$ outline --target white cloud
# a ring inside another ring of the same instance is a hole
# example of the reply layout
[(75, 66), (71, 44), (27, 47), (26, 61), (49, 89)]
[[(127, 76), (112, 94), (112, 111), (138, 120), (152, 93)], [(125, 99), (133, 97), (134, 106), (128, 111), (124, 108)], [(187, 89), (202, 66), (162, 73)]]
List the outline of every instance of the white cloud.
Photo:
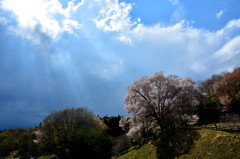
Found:
[[(148, 26), (141, 23), (140, 18), (136, 18), (136, 21), (132, 20), (130, 13), (134, 4), (121, 2), (117, 0), (90, 0), (83, 3), (74, 4), (74, 1), (70, 1), (66, 9), (64, 9), (58, 0), (35, 0), (40, 8), (28, 11), (32, 14), (28, 14), (23, 11), (14, 3), (15, 1), (20, 5), (21, 3), (16, 0), (3, 0), (2, 5), (7, 10), (12, 11), (16, 15), (20, 30), (20, 35), (24, 37), (38, 42), (39, 43), (50, 37), (54, 39), (58, 39), (62, 32), (74, 33), (74, 29), (80, 28), (79, 19), (85, 27), (83, 28), (86, 37), (91, 42), (91, 46), (100, 52), (99, 55), (106, 61), (112, 61), (106, 58), (106, 53), (117, 56), (116, 59), (123, 59), (124, 64), (131, 65), (131, 58), (125, 58), (122, 56), (131, 55), (134, 60), (134, 67), (142, 71), (151, 72), (155, 72), (161, 70), (167, 70), (173, 73), (180, 74), (186, 72), (204, 73), (212, 68), (210, 64), (214, 63), (218, 63), (216, 67), (221, 67), (221, 59), (225, 59), (224, 64), (228, 58), (232, 66), (238, 62), (230, 60), (239, 55), (238, 50), (236, 37), (240, 34), (240, 19), (232, 20), (224, 27), (217, 31), (213, 31), (195, 28), (187, 21), (182, 21), (178, 17), (176, 22), (172, 25), (167, 25), (157, 24)], [(104, 75), (115, 71), (105, 67), (99, 67), (99, 72), (103, 72)], [(71, 14), (77, 10), (78, 21), (72, 19)], [(21, 6), (27, 10), (31, 6), (35, 6), (31, 0), (22, 0), (30, 3), (29, 7)], [(171, 1), (176, 5), (180, 1)], [(144, 61), (151, 61), (146, 66)], [(124, 66), (119, 65), (119, 69)], [(104, 50), (102, 53), (100, 50)], [(142, 74), (147, 74), (143, 72)]]
[(140, 24), (141, 21), (141, 18), (137, 18), (137, 20)]
[(239, 28), (240, 26), (240, 19), (235, 19), (237, 20), (231, 20), (226, 26), (226, 27), (223, 28), (225, 29), (230, 29), (231, 30), (233, 28)]
[(219, 19), (220, 19), (223, 14), (223, 10), (221, 10), (216, 14), (216, 18)]
[[(130, 38), (127, 36), (127, 32), (129, 32), (133, 26), (135, 26), (137, 23), (136, 21), (132, 21), (131, 19), (130, 12), (132, 9), (132, 5), (134, 4), (128, 3), (128, 4), (124, 2), (119, 3), (119, 1), (117, 0), (104, 0), (106, 1), (101, 1), (101, 6), (100, 13), (97, 18), (94, 19), (95, 25), (96, 23), (97, 28), (103, 30), (107, 32), (116, 32), (120, 33), (117, 38), (118, 39), (123, 42), (131, 44), (132, 43)], [(140, 18), (137, 18), (138, 23), (139, 23), (140, 22)]]
[(221, 37), (225, 40), (228, 41), (232, 39), (238, 35), (240, 35), (240, 19), (234, 19), (236, 20), (231, 20), (226, 26), (216, 32), (216, 36)]
[(118, 36), (118, 40), (119, 40), (126, 43), (131, 44), (132, 44), (132, 41), (130, 37), (123, 34), (122, 34)]
[(214, 57), (222, 61), (223, 62), (229, 61), (230, 60), (236, 58), (237, 55), (240, 55), (240, 36), (238, 36), (232, 39), (224, 45), (223, 46), (222, 48), (217, 51), (214, 55)]
[[(193, 72), (196, 74), (210, 74), (223, 67), (223, 62), (225, 68), (229, 68), (230, 65), (233, 66), (238, 64), (237, 60), (231, 60), (237, 57), (239, 54), (237, 43), (240, 42), (234, 38), (240, 34), (240, 19), (232, 20), (223, 28), (217, 31), (212, 31), (203, 29), (195, 28), (187, 21), (179, 21), (184, 18), (178, 17), (176, 12), (174, 25), (168, 25), (156, 24), (151, 26), (147, 26), (138, 21), (131, 20), (130, 12), (133, 4), (122, 4), (115, 0), (113, 1), (104, 1), (105, 4), (95, 21), (97, 28), (106, 32), (113, 32), (117, 34), (109, 34), (109, 36), (114, 37), (121, 41), (131, 45), (122, 51), (133, 54), (134, 61), (134, 67), (138, 68), (142, 71), (146, 70), (146, 73), (159, 71), (159, 69), (167, 70), (173, 73), (184, 75), (187, 72)], [(142, 61), (152, 61), (147, 65), (143, 65)], [(171, 1), (175, 4), (178, 4), (178, 1)], [(224, 59), (228, 61), (222, 61), (219, 59)], [(219, 14), (223, 14), (222, 10)], [(211, 65), (215, 64), (214, 67)], [(127, 51), (128, 49), (132, 51)], [(179, 6), (182, 10), (181, 6)]]
[(114, 1), (109, 0), (105, 0), (105, 4), (101, 8), (99, 16), (94, 20), (96, 24), (97, 28), (101, 29), (105, 31), (118, 31), (116, 32), (122, 31), (126, 31), (130, 30), (131, 27), (136, 24), (136, 22), (132, 22), (130, 17), (129, 14), (132, 8), (132, 4), (128, 4), (124, 2), (119, 3), (118, 0), (112, 0)]
[(173, 5), (178, 5), (179, 4), (179, 0), (167, 0)]
[[(234, 38), (240, 34), (240, 19), (232, 20), (224, 27), (216, 32), (192, 27), (188, 22), (182, 21), (177, 17), (176, 24), (166, 26), (159, 24), (148, 26), (140, 23), (140, 21), (136, 22), (131, 20), (130, 12), (132, 4), (121, 4), (117, 0), (113, 1), (108, 1), (106, 8), (101, 10), (100, 14), (96, 20), (97, 28), (106, 31), (117, 33), (117, 38), (121, 41), (132, 45), (132, 48), (139, 49), (138, 53), (139, 57), (144, 57), (149, 56), (143, 60), (155, 61), (157, 59), (167, 59), (172, 62), (172, 67), (176, 67), (176, 65), (181, 63), (182, 67), (189, 71), (191, 70), (195, 72), (203, 72), (210, 69), (212, 63), (218, 63), (220, 56), (219, 54), (225, 54), (220, 57), (227, 56), (224, 60), (234, 58), (238, 52), (237, 42), (239, 41)], [(149, 69), (154, 66), (158, 64), (153, 63), (149, 65)], [(218, 14), (219, 19), (223, 13), (223, 9)], [(175, 5), (179, 3), (179, 1), (170, 1)], [(146, 51), (148, 55), (143, 55)], [(215, 67), (221, 67), (220, 64)], [(166, 63), (166, 61), (162, 61), (162, 63)], [(212, 62), (209, 62), (210, 58)]]
[(16, 0), (2, 0), (0, 5), (3, 10), (11, 12), (16, 18), (17, 24), (17, 28), (13, 27), (12, 28), (16, 33), (23, 37), (31, 40), (36, 43), (40, 43), (42, 39), (42, 36), (47, 36), (52, 39), (57, 40), (61, 34), (61, 33), (66, 32), (73, 33), (74, 29), (78, 29), (83, 26), (71, 18), (71, 14), (77, 10), (82, 4), (83, 6), (83, 1), (76, 4), (73, 2), (68, 2), (68, 7), (64, 10), (61, 4), (58, 0), (20, 0), (22, 1)]

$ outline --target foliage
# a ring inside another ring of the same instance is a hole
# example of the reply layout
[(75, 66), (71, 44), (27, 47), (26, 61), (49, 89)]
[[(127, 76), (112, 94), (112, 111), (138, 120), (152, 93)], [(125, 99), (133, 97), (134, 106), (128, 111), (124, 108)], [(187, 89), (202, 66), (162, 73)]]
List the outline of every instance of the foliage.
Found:
[(88, 156), (88, 158), (94, 158), (105, 159), (110, 158), (111, 154), (111, 147), (112, 145), (110, 137), (106, 135), (105, 130), (100, 126), (99, 126), (97, 121), (94, 115), (88, 110), (84, 108), (74, 108), (70, 109), (65, 109), (61, 111), (50, 113), (42, 122), (42, 128), (41, 130), (43, 134), (42, 139), (43, 151), (48, 154), (57, 154), (61, 158), (78, 158), (81, 156)]
[(236, 86), (231, 90), (231, 99), (230, 103), (231, 111), (232, 112), (238, 113), (240, 116), (240, 82), (238, 82), (234, 85)]
[(34, 136), (32, 134), (33, 130), (30, 129), (30, 131), (26, 132), (23, 134), (22, 135), (19, 140), (18, 151), (18, 155), (22, 157), (20, 158), (27, 158), (35, 156), (38, 156), (40, 153), (39, 146), (38, 144), (33, 142)]
[(7, 130), (0, 130), (0, 134), (5, 131)]
[(194, 146), (194, 141), (198, 140), (198, 139), (200, 136), (197, 131), (189, 129), (175, 129), (168, 132), (164, 132), (158, 133), (160, 134), (155, 137), (155, 141), (154, 144), (156, 145), (157, 149), (157, 154), (158, 158), (163, 159), (173, 159), (182, 155), (185, 154), (189, 153), (189, 152)]
[(19, 140), (13, 136), (13, 134), (9, 131), (11, 130), (9, 130), (2, 132), (0, 135), (0, 155), (1, 157), (5, 157), (7, 156), (13, 151), (17, 149), (17, 146), (19, 142)]
[(210, 94), (212, 95), (209, 95), (208, 100), (199, 104), (196, 108), (196, 109), (195, 113), (197, 114), (199, 118), (198, 123), (204, 124), (215, 123), (219, 122), (219, 119), (221, 115), (222, 105), (220, 102), (219, 98), (214, 94)]
[(195, 87), (195, 82), (188, 78), (182, 79), (175, 75), (164, 76), (162, 72), (160, 72), (151, 77), (144, 77), (134, 82), (128, 86), (128, 93), (125, 98), (125, 108), (131, 116), (128, 118), (122, 118), (119, 125), (125, 129), (129, 127), (128, 136), (140, 136), (144, 130), (147, 134), (150, 130), (150, 133), (156, 131), (159, 127), (163, 131), (167, 131), (173, 127), (177, 124), (188, 124), (189, 118), (192, 114), (195, 107), (203, 98), (203, 96), (199, 89)]
[(122, 135), (118, 137), (114, 140), (114, 144), (112, 150), (112, 154), (115, 156), (127, 150), (131, 147), (131, 142), (129, 142), (130, 140), (126, 135)]
[(107, 117), (109, 116), (104, 116), (102, 119), (104, 123), (105, 125), (106, 123), (107, 129), (107, 134), (113, 137), (117, 137), (123, 134), (124, 132), (120, 126), (119, 125), (119, 121), (121, 120), (121, 116), (117, 115), (119, 116), (115, 116)]
[(119, 116), (110, 116), (112, 117), (104, 116), (102, 119), (104, 123), (107, 127), (106, 131), (108, 135), (110, 135), (111, 136), (113, 141), (112, 154), (113, 155), (115, 156), (130, 148), (131, 144), (129, 141), (131, 140), (131, 139), (127, 137), (122, 129), (119, 125), (119, 121), (121, 120), (121, 116), (117, 115)]
[(197, 108), (196, 112), (200, 118), (199, 123), (205, 124), (210, 123), (218, 122), (219, 120), (220, 114), (221, 116), (221, 120), (224, 121), (237, 121), (237, 115), (232, 114), (236, 114), (240, 115), (240, 67), (236, 67), (233, 72), (226, 72), (219, 74), (214, 75), (210, 78), (206, 80), (199, 83), (198, 86), (199, 89), (208, 95), (208, 100), (200, 104)]
[(222, 95), (231, 95), (231, 90), (233, 90), (236, 84), (236, 83), (240, 81), (240, 68), (236, 68), (233, 72), (225, 74), (222, 79), (214, 83), (214, 89), (217, 94)]
[(40, 154), (39, 153), (38, 145), (37, 144), (33, 142), (33, 140), (32, 131), (35, 129), (12, 129), (2, 132), (0, 135), (0, 157), (7, 157), (11, 152), (16, 151), (17, 151), (17, 154), (15, 154), (21, 157), (21, 158), (25, 158), (33, 156)]
[[(237, 93), (238, 95), (238, 91), (237, 91), (239, 87), (238, 84), (240, 81), (240, 66), (233, 71), (233, 72), (225, 74), (222, 79), (214, 83), (213, 88), (214, 86), (214, 92), (218, 95), (220, 99), (222, 104), (227, 105), (231, 102), (232, 99), (236, 99), (235, 96)], [(240, 103), (239, 101), (236, 101), (239, 105)]]

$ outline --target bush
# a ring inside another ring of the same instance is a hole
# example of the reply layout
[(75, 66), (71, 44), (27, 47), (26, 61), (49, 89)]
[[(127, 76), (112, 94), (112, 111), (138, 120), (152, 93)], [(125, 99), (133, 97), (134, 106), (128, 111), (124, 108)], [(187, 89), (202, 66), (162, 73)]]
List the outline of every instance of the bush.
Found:
[(112, 149), (112, 153), (114, 156), (118, 155), (124, 151), (129, 149), (130, 147), (129, 138), (125, 135), (121, 135), (123, 136), (120, 136), (114, 140), (114, 145)]
[(107, 135), (103, 127), (97, 124), (100, 124), (95, 117), (90, 111), (85, 108), (74, 108), (70, 109), (67, 109), (60, 111), (52, 113), (45, 118), (42, 123), (43, 123), (41, 131), (43, 132), (42, 138), (42, 143), (43, 151), (47, 154), (57, 154), (58, 158), (70, 159), (81, 158), (82, 156), (86, 156), (90, 159), (96, 158), (101, 159), (106, 159), (111, 157), (111, 147), (112, 145), (110, 137)]

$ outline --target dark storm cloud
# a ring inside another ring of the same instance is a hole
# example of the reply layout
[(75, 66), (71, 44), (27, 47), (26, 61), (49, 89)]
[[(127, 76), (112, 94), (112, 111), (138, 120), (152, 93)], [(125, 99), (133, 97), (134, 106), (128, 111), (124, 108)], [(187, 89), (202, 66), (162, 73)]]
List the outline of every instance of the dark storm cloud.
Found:
[[(41, 47), (37, 47), (33, 44), (29, 44), (27, 40), (23, 40), (15, 37), (7, 37), (7, 43), (3, 32), (0, 38), (1, 43), (0, 74), (0, 105), (1, 109), (0, 116), (0, 129), (35, 126), (47, 115), (51, 112), (69, 107), (87, 107), (97, 115), (111, 115), (124, 114), (123, 101), (126, 86), (122, 79), (117, 76), (110, 79), (106, 79), (99, 74), (95, 72), (96, 67), (108, 67), (103, 58), (96, 53), (87, 40), (79, 39), (86, 42), (78, 44), (75, 40), (66, 40), (59, 41), (60, 44), (56, 46), (49, 51)], [(67, 58), (71, 55), (70, 59)]]

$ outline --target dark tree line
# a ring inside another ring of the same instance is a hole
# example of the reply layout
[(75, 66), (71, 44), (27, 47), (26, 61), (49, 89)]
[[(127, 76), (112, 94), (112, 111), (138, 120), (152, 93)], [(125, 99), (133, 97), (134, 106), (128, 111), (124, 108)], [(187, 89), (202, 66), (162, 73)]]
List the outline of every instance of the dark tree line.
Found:
[(224, 72), (220, 74), (216, 74), (212, 75), (212, 77), (204, 81), (199, 82), (198, 87), (202, 92), (206, 93), (207, 97), (207, 99), (206, 100), (201, 102), (201, 104), (197, 106), (196, 112), (200, 118), (199, 120), (199, 124), (204, 124), (228, 121), (239, 121), (240, 111), (240, 67), (236, 67), (232, 72)]

